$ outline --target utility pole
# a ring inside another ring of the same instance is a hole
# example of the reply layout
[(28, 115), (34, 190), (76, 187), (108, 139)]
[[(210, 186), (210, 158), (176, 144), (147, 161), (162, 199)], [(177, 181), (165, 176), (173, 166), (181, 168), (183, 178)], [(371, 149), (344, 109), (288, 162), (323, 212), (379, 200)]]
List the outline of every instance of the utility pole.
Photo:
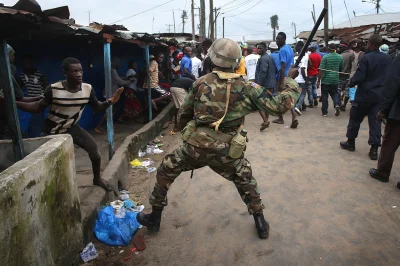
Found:
[(294, 29), (294, 36), (295, 42), (297, 39), (296, 38), (297, 34), (296, 25), (293, 21), (292, 24), (292, 25)]
[(215, 30), (214, 29), (215, 34), (215, 38), (213, 39), (217, 39), (217, 20), (219, 13), (216, 13), (222, 8), (214, 8), (214, 15), (215, 17), (214, 22), (215, 26), (214, 24)]
[(195, 22), (194, 7), (194, 0), (192, 0), (191, 7), (192, 24), (192, 41), (195, 41)]
[[(329, 36), (329, 15), (328, 17), (329, 12), (327, 12), (324, 18), (324, 38), (325, 46), (328, 46)], [(325, 7), (328, 11), (329, 9), (329, 4), (328, 0), (324, 0), (324, 9)]]
[(187, 18), (187, 13), (184, 9), (182, 12), (182, 16), (181, 14), (183, 28), (182, 29), (182, 33), (184, 33), (185, 21)]
[(209, 38), (212, 40), (214, 40), (214, 20), (213, 22), (214, 18), (213, 11), (214, 11), (213, 0), (211, 0), (209, 1), (210, 5), (209, 10), (210, 8), (209, 21)]
[(176, 33), (175, 21), (174, 12), (175, 11), (172, 11), (173, 15), (173, 19), (174, 25), (173, 23), (174, 27), (174, 33)]
[(171, 26), (174, 26), (171, 24), (165, 24), (168, 28), (168, 33), (172, 32), (171, 31)]
[(315, 11), (315, 7), (313, 3), (312, 19), (313, 17), (314, 24), (316, 24)]
[(380, 4), (380, 0), (376, 0), (376, 8), (377, 14), (379, 14)]
[(88, 14), (89, 24), (90, 26), (91, 20), (91, 11), (93, 10), (91, 10), (87, 11)]
[(223, 39), (224, 37), (224, 32), (225, 26), (224, 28), (225, 22), (225, 17), (223, 17)]
[(206, 20), (205, 15), (205, 0), (200, 0), (200, 10), (199, 8), (200, 14), (200, 35), (202, 39), (206, 37), (206, 33), (205, 20)]

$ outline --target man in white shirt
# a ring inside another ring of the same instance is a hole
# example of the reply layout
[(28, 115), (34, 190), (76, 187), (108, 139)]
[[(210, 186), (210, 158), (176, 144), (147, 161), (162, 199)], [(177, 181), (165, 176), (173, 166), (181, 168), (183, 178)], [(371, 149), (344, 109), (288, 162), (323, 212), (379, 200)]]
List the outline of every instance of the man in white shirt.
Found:
[[(129, 69), (127, 70), (126, 77), (129, 78), (135, 77), (137, 73), (136, 74), (137, 66), (136, 62), (132, 61), (130, 62), (129, 63)], [(136, 92), (137, 92), (137, 78), (134, 78), (132, 83), (126, 86), (132, 89)]]
[[(303, 57), (300, 63), (299, 68), (299, 74), (295, 80), (299, 85), (302, 89), (301, 95), (300, 96), (295, 106), (295, 112), (299, 115), (301, 115), (301, 111), (304, 101), (305, 98), (308, 85), (307, 76), (306, 76), (308, 64), (308, 54), (306, 53)], [(304, 42), (301, 41), (297, 42), (297, 43), (295, 48), (298, 55), (294, 57), (294, 62), (296, 62), (297, 58), (304, 46)]]
[(202, 66), (202, 62), (198, 57), (197, 49), (193, 48), (192, 51), (192, 59), (191, 57), (192, 65), (192, 75), (194, 75), (197, 80), (199, 78), (200, 70)]
[(250, 81), (254, 81), (255, 79), (256, 68), (259, 57), (260, 58), (258, 54), (257, 55), (257, 50), (255, 53), (253, 47), (248, 47), (248, 51), (252, 51), (252, 53), (245, 57), (245, 64), (247, 72), (247, 77), (249, 80)]

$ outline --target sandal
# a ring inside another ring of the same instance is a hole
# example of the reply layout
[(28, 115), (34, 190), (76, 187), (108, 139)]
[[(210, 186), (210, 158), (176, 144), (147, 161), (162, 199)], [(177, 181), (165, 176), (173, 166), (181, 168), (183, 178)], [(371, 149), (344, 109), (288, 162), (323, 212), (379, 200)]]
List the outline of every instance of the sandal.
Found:
[(280, 124), (284, 124), (284, 120), (278, 119), (276, 119), (272, 121), (273, 123)]
[(261, 124), (260, 132), (261, 131), (262, 131), (269, 127), (270, 126), (270, 122), (268, 121)]

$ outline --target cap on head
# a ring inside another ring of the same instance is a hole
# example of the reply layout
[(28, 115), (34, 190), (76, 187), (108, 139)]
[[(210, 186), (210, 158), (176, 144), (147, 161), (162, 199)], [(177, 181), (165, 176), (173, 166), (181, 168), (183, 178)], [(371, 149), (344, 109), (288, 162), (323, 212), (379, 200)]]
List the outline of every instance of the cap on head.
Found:
[(276, 42), (274, 41), (269, 44), (269, 49), (279, 49), (279, 48)]
[(318, 44), (316, 42), (312, 42), (309, 46), (308, 48), (312, 48), (317, 49), (318, 48)]
[(384, 45), (381, 45), (379, 49), (381, 53), (382, 52), (388, 54), (389, 52), (389, 46), (386, 44), (382, 44)]
[(242, 54), (240, 46), (234, 41), (230, 39), (224, 38), (220, 38), (215, 41), (211, 46), (209, 50), (209, 56), (213, 64), (219, 67), (226, 68), (236, 68), (239, 64)]

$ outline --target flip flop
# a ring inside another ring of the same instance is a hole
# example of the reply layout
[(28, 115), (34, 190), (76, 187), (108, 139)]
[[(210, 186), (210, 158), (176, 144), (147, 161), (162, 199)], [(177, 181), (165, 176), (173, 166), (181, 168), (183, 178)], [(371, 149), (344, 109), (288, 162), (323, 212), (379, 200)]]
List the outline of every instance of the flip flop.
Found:
[(284, 121), (279, 119), (276, 119), (272, 121), (273, 123), (280, 124), (284, 124)]

